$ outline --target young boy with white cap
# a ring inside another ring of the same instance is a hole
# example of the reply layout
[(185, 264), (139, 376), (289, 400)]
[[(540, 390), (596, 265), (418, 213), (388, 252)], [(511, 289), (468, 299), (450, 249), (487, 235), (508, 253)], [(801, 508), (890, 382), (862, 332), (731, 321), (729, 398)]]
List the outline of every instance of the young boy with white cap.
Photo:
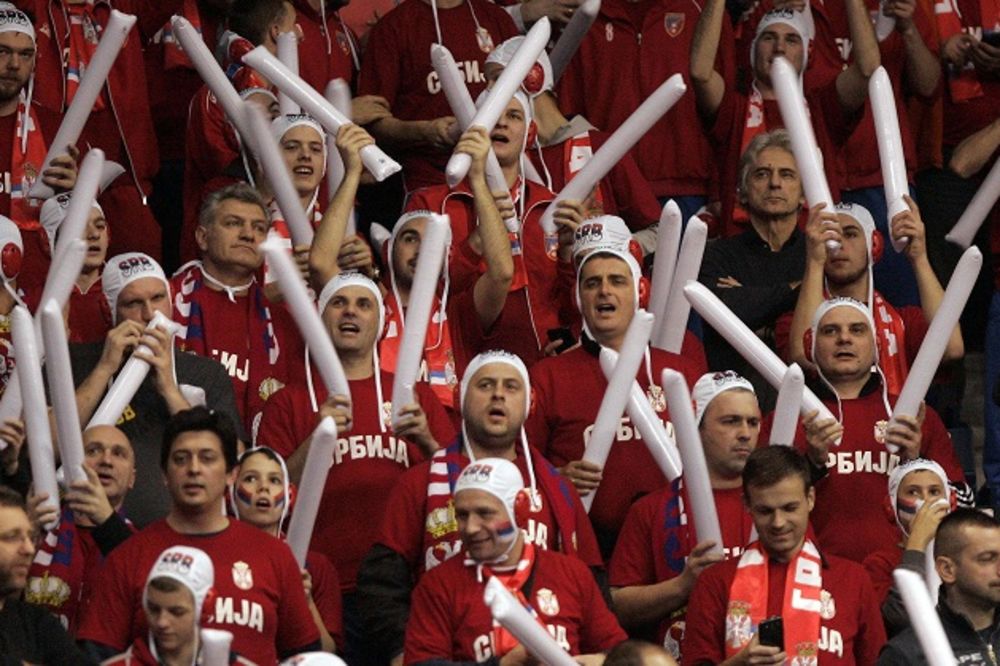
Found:
[(503, 458), (482, 458), (468, 465), (456, 481), (454, 493), (454, 513), (463, 546), (463, 557), (454, 557), (424, 576), (414, 591), (412, 608), (407, 626), (404, 664), (434, 661), (482, 662), (492, 657), (497, 659), (523, 647), (507, 629), (497, 625), (483, 599), (485, 584), (496, 577), (571, 656), (605, 652), (627, 638), (601, 596), (601, 592), (582, 562), (567, 555), (535, 547), (520, 530), (532, 501), (517, 465)]
[[(177, 545), (167, 548), (159, 557), (149, 573), (143, 595), (143, 607), (149, 627), (148, 637), (136, 639), (126, 652), (102, 662), (102, 666), (143, 666), (159, 664), (185, 666), (200, 663), (201, 653), (200, 629), (203, 617), (214, 613), (214, 564), (205, 552), (194, 547)], [(251, 664), (233, 653), (228, 663), (237, 664)]]
[[(696, 544), (689, 514), (689, 501), (683, 477), (635, 502), (629, 510), (609, 566), (609, 576), (616, 612), (621, 622), (636, 634), (655, 632), (656, 642), (665, 646), (674, 658), (680, 658), (680, 645), (684, 632), (687, 601), (698, 577), (704, 568), (726, 557), (738, 557), (751, 539), (752, 522), (743, 505), (741, 474), (747, 459), (757, 445), (761, 417), (752, 383), (733, 372), (705, 373), (694, 385), (695, 414), (704, 451), (723, 542), (718, 545), (703, 539)], [(715, 546), (722, 545), (722, 556), (709, 552)]]

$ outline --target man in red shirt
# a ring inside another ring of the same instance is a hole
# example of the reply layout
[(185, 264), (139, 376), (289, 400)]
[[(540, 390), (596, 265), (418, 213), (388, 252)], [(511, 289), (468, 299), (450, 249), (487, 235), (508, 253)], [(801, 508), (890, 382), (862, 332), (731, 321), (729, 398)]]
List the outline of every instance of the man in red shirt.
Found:
[(101, 148), (108, 159), (125, 166), (127, 170), (101, 196), (113, 230), (111, 252), (142, 251), (154, 257), (161, 255), (161, 230), (145, 201), (159, 166), (158, 148), (150, 110), (142, 51), (143, 35), (152, 35), (182, 6), (181, 0), (151, 3), (134, 0), (81, 3), (64, 0), (17, 0), (17, 6), (33, 13), (38, 37), (38, 57), (34, 94), (41, 105), (56, 113), (64, 114), (75, 96), (83, 73), (90, 64), (113, 8), (137, 16), (138, 22), (115, 60), (107, 81), (89, 115), (80, 138), (81, 145)]
[(503, 458), (482, 458), (466, 467), (456, 482), (454, 492), (454, 513), (464, 550), (463, 557), (454, 557), (424, 576), (414, 591), (412, 611), (407, 625), (404, 664), (431, 662), (478, 662), (505, 657), (516, 650), (525, 651), (514, 636), (495, 622), (482, 597), (487, 580), (496, 577), (567, 653), (586, 659), (588, 654), (608, 651), (627, 638), (602, 598), (599, 589), (579, 560), (534, 546), (519, 528), (532, 501), (517, 465)]
[(665, 646), (674, 658), (680, 658), (680, 644), (684, 634), (686, 604), (700, 573), (711, 564), (726, 558), (739, 556), (750, 541), (752, 523), (742, 501), (742, 472), (747, 459), (757, 445), (761, 417), (753, 387), (747, 380), (732, 372), (704, 374), (696, 383), (693, 394), (702, 442), (723, 538), (722, 556), (708, 551), (718, 544), (703, 539), (696, 544), (688, 508), (689, 500), (681, 479), (637, 501), (629, 510), (610, 563), (609, 576), (616, 613), (622, 623), (635, 633), (649, 635), (654, 627), (656, 642)]
[[(528, 95), (538, 130), (537, 146), (527, 146), (526, 153), (550, 191), (559, 192), (579, 172), (611, 134), (598, 130), (581, 115), (575, 115), (571, 121), (560, 111), (553, 88), (551, 63), (544, 50), (521, 88)], [(606, 214), (621, 216), (640, 241), (646, 254), (655, 251), (655, 229), (642, 231), (659, 220), (660, 206), (631, 155), (627, 153), (600, 183), (595, 194), (595, 201)], [(485, 64), (485, 73), (491, 88), (526, 38), (519, 36), (507, 40), (498, 46), (488, 57)]]
[(810, 354), (817, 367), (819, 380), (813, 388), (836, 417), (822, 421), (817, 414), (807, 416), (796, 432), (795, 445), (817, 467), (825, 465), (829, 474), (816, 484), (816, 506), (811, 518), (818, 544), (826, 551), (861, 563), (871, 553), (893, 547), (898, 541), (897, 531), (879, 514), (869, 508), (884, 503), (888, 475), (902, 461), (922, 457), (936, 461), (944, 468), (949, 479), (965, 489), (963, 471), (941, 419), (931, 407), (924, 407), (917, 418), (897, 414), (890, 424), (897, 395), (889, 394), (878, 366), (878, 351), (871, 314), (866, 305), (849, 298), (841, 297), (823, 302), (814, 315), (811, 330)]
[(237, 183), (212, 192), (203, 203), (195, 236), (203, 260), (188, 263), (171, 278), (171, 285), (174, 296), (174, 320), (183, 325), (176, 341), (179, 349), (215, 359), (225, 368), (231, 380), (245, 432), (251, 433), (269, 397), (301, 370), (303, 351), (300, 335), (282, 306), (269, 303), (256, 277), (263, 260), (259, 247), (270, 227), (269, 214), (257, 190), (244, 183)]
[[(544, 359), (531, 369), (534, 392), (533, 408), (526, 426), (529, 440), (582, 494), (597, 493), (589, 514), (605, 560), (610, 558), (618, 533), (629, 507), (637, 496), (657, 490), (666, 483), (663, 475), (628, 415), (624, 415), (609, 457), (603, 469), (583, 458), (594, 420), (608, 385), (598, 359), (603, 346), (619, 353), (630, 323), (645, 294), (645, 284), (635, 257), (617, 247), (597, 248), (584, 257), (577, 271), (577, 301), (584, 321), (581, 345), (557, 356)], [(636, 377), (659, 418), (668, 419), (666, 401), (658, 382), (663, 369), (668, 367), (681, 371), (691, 386), (705, 369), (684, 356), (651, 347)]]
[(230, 631), (234, 636), (233, 649), (256, 663), (267, 663), (319, 647), (318, 632), (310, 616), (297, 564), (286, 544), (252, 527), (227, 518), (222, 511), (226, 484), (236, 461), (237, 441), (232, 421), (225, 415), (197, 407), (177, 414), (166, 427), (160, 461), (173, 504), (166, 519), (150, 525), (114, 550), (104, 564), (101, 586), (97, 589), (79, 633), (79, 639), (93, 643), (96, 650), (107, 655), (122, 651), (137, 638), (146, 635), (148, 624), (143, 605), (146, 576), (160, 552), (171, 545), (193, 546), (205, 551), (221, 574), (215, 582), (216, 598), (212, 617), (204, 626)]
[(428, 56), (430, 46), (435, 43), (444, 44), (451, 52), (463, 73), (474, 100), (487, 86), (483, 68), (485, 58), (499, 43), (518, 34), (514, 22), (502, 8), (486, 0), (412, 0), (400, 4), (377, 22), (371, 31), (362, 63), (358, 86), (359, 95), (381, 95), (388, 103), (391, 115), (377, 119), (368, 126), (380, 145), (390, 146), (402, 162), (406, 191), (412, 192), (419, 188), (444, 183), (444, 166), (455, 142), (454, 118)]
[(340, 78), (353, 87), (360, 65), (361, 48), (356, 36), (341, 18), (339, 10), (344, 4), (349, 4), (349, 0), (293, 0), (297, 15), (297, 24), (302, 36), (299, 46), (299, 74), (311, 86), (322, 93), (330, 81)]
[(377, 342), (385, 325), (380, 287), (358, 273), (339, 273), (329, 279), (320, 294), (317, 305), (348, 380), (350, 396), (330, 395), (311, 364), (305, 367), (305, 379), (285, 386), (267, 402), (255, 443), (272, 448), (286, 458), (292, 482), (299, 482), (309, 452), (313, 430), (327, 414), (344, 421), (344, 408), (350, 409), (350, 421), (340, 429), (333, 461), (326, 481), (310, 548), (330, 556), (340, 578), (344, 605), (345, 650), (348, 655), (359, 654), (362, 626), (356, 608), (359, 595), (355, 588), (358, 569), (365, 554), (376, 540), (378, 527), (385, 510), (384, 501), (405, 471), (454, 437), (454, 427), (428, 384), (419, 383), (414, 386), (415, 403), (403, 407), (401, 421), (395, 429), (390, 422), (392, 407), (390, 400), (394, 376), (379, 369)]
[[(716, 64), (726, 10), (724, 0), (710, 0), (701, 14), (691, 52), (691, 76), (699, 115), (713, 142), (720, 175), (719, 189), (723, 235), (732, 235), (746, 219), (746, 214), (736, 210), (736, 181), (738, 160), (756, 135), (784, 126), (770, 76), (771, 63), (778, 55), (786, 58), (801, 78), (806, 66), (811, 35), (806, 16), (792, 9), (774, 10), (764, 15), (757, 27), (756, 37), (751, 45), (752, 80), (749, 91), (738, 91), (734, 79), (725, 77)], [(825, 157), (826, 172), (833, 198), (838, 201), (841, 186), (836, 169), (838, 150), (852, 130), (867, 96), (868, 79), (880, 63), (877, 41), (863, 0), (847, 0), (846, 7), (855, 57), (852, 64), (841, 71), (837, 77), (809, 95), (807, 101), (819, 149)]]
[[(557, 85), (560, 107), (565, 114), (580, 113), (600, 129), (609, 132), (616, 130), (660, 84), (679, 71), (687, 81), (688, 65), (703, 4), (689, 0), (658, 0), (654, 2), (637, 3), (626, 0), (603, 0), (597, 18)], [(698, 121), (694, 95), (689, 91), (638, 143), (631, 153), (655, 196), (664, 201), (671, 197), (679, 204), (685, 222), (704, 205), (715, 188), (716, 175), (710, 145)], [(721, 25), (723, 52), (718, 61), (727, 73), (732, 69), (731, 32), (727, 22)]]
[[(880, 614), (869, 579), (860, 565), (823, 551), (806, 534), (816, 495), (808, 461), (789, 447), (773, 446), (757, 449), (748, 458), (742, 474), (745, 500), (759, 537), (739, 558), (733, 558), (704, 570), (691, 595), (683, 647), (683, 666), (711, 665), (808, 663), (833, 664), (873, 664), (886, 638)], [(784, 640), (764, 645), (759, 631), (762, 621), (779, 616)]]
[[(87, 226), (83, 238), (88, 245), (83, 267), (70, 295), (68, 322), (69, 343), (91, 343), (103, 341), (111, 325), (112, 318), (103, 291), (101, 276), (107, 255), (110, 233), (107, 220), (100, 204), (94, 201), (88, 216)], [(46, 200), (41, 209), (40, 221), (49, 238), (50, 246), (54, 249), (59, 228), (65, 219), (72, 193), (63, 193)], [(25, 299), (34, 312), (45, 286), (40, 284), (25, 293)]]
[[(804, 368), (812, 368), (813, 364), (806, 359), (803, 338), (814, 312), (827, 297), (846, 296), (866, 304), (872, 313), (877, 329), (880, 351), (879, 360), (889, 393), (896, 394), (900, 392), (929, 325), (942, 302), (944, 291), (928, 259), (925, 228), (918, 209), (911, 198), (909, 211), (897, 214), (892, 222), (894, 238), (910, 238), (903, 252), (912, 266), (921, 296), (920, 306), (893, 307), (874, 286), (873, 268), (884, 256), (886, 242), (868, 210), (857, 204), (838, 204), (836, 210), (839, 226), (825, 226), (820, 218), (811, 215), (805, 230), (806, 246), (806, 267), (786, 341), (777, 340), (779, 352), (787, 349), (789, 358)], [(944, 353), (944, 361), (959, 359), (965, 354), (960, 327), (955, 326)], [(837, 238), (841, 248), (832, 252), (826, 248), (825, 238)], [(780, 330), (790, 318), (785, 314), (776, 326)]]
[(403, 475), (389, 497), (376, 544), (367, 555), (358, 579), (370, 645), (381, 646), (383, 662), (402, 657), (405, 622), (410, 613), (410, 592), (416, 579), (460, 553), (462, 545), (454, 513), (454, 487), (460, 473), (471, 463), (488, 456), (511, 460), (530, 482), (533, 503), (521, 522), (527, 541), (542, 550), (556, 550), (579, 558), (603, 580), (602, 562), (590, 523), (575, 491), (528, 441), (523, 429), (531, 393), (527, 370), (520, 358), (503, 351), (487, 351), (473, 359), (463, 376), (461, 387), (462, 435), (430, 459)]
[[(575, 316), (569, 313), (572, 276), (572, 251), (573, 233), (588, 213), (580, 201), (563, 200), (557, 205), (554, 221), (558, 231), (550, 236), (541, 226), (541, 217), (554, 198), (554, 194), (542, 186), (525, 178), (524, 171), (525, 147), (531, 143), (535, 128), (529, 101), (523, 93), (516, 91), (489, 137), (505, 178), (509, 197), (518, 225), (508, 229), (514, 264), (514, 273), (509, 292), (499, 318), (486, 336), (480, 349), (501, 348), (519, 355), (529, 366), (557, 347), (550, 331), (570, 326)], [(468, 178), (453, 189), (443, 185), (423, 189), (413, 195), (407, 205), (407, 210), (422, 209), (449, 214), (452, 233), (452, 252), (449, 266), (452, 292), (457, 292), (472, 284), (485, 268), (481, 264), (482, 253), (471, 236), (476, 227), (477, 216), (491, 213), (496, 204), (472, 192), (471, 182)]]
[(51, 259), (48, 236), (39, 224), (40, 202), (27, 198), (27, 193), (40, 175), (43, 182), (57, 192), (69, 191), (75, 185), (77, 149), (66, 145), (67, 154), (60, 156), (47, 171), (39, 174), (51, 140), (55, 137), (61, 120), (59, 114), (40, 105), (38, 95), (33, 95), (37, 55), (36, 32), (28, 15), (11, 7), (0, 10), (0, 46), (8, 55), (2, 69), (4, 78), (0, 87), (0, 176), (4, 185), (0, 194), (0, 214), (11, 218), (20, 228), (25, 247), (21, 286), (27, 288), (43, 285)]

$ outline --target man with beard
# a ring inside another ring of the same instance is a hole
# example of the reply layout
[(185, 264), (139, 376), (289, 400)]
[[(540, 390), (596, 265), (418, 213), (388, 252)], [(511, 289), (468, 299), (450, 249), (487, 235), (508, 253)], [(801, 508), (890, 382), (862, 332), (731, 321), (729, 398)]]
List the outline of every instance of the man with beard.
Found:
[(21, 497), (9, 488), (0, 485), (0, 655), (14, 663), (31, 663), (65, 665), (92, 663), (81, 654), (57, 618), (46, 609), (23, 601), (19, 598), (27, 583), (28, 574), (35, 551), (33, 530)]

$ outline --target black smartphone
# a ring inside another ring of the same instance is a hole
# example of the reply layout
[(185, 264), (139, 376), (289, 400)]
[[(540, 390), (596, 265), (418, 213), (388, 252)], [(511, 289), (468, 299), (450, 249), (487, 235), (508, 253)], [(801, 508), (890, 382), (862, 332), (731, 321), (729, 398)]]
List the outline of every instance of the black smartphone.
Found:
[(1000, 32), (995, 32), (985, 33), (984, 31), (981, 41), (995, 48), (1000, 48)]
[(781, 616), (774, 616), (760, 622), (758, 629), (759, 645), (784, 648), (783, 633), (783, 624)]
[(547, 331), (547, 335), (550, 342), (561, 342), (556, 349), (556, 353), (561, 353), (567, 350), (576, 344), (576, 340), (569, 328), (561, 327), (559, 328), (552, 328)]

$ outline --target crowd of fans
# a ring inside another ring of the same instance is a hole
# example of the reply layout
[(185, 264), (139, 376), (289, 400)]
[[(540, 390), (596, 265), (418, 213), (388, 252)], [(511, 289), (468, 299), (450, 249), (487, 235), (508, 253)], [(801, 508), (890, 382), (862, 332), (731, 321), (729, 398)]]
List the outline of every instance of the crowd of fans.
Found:
[[(19, 310), (41, 311), (73, 238), (59, 237), (66, 219), (85, 208), (84, 261), (64, 310), (83, 455), (82, 470), (62, 465), (57, 498), (40, 486), (41, 441), (24, 414), (48, 414), (56, 440), (59, 404), (26, 403), (0, 424), (0, 663), (37, 664), (347, 663), (351, 666), (549, 662), (517, 631), (495, 619), (484, 595), (502, 590), (578, 664), (920, 664), (926, 617), (912, 619), (892, 572), (915, 572), (925, 579), (950, 647), (961, 663), (996, 663), (1000, 630), (1000, 418), (1000, 208), (994, 206), (977, 237), (986, 262), (961, 322), (942, 334), (943, 359), (916, 415), (893, 411), (941, 305), (959, 252), (943, 240), (993, 168), (1000, 145), (1000, 4), (995, 0), (353, 0), (14, 0), (0, 5), (0, 412), (24, 382), (11, 328)], [(698, 281), (786, 364), (797, 363), (822, 410), (804, 409), (794, 434), (780, 434), (777, 389), (742, 346), (692, 313), (670, 322), (677, 340), (629, 348), (657, 286), (684, 302), (665, 235), (675, 209), (687, 231), (681, 259), (696, 259)], [(430, 58), (433, 45), (448, 49), (472, 99), (483, 105), (539, 21), (551, 24), (551, 47), (596, 13), (568, 62), (541, 54), (492, 127), (462, 126)], [(298, 46), (297, 75), (320, 94), (338, 78), (351, 89), (350, 121), (335, 131), (301, 111), (243, 57), (257, 47), (276, 55), (289, 32)], [(686, 92), (583, 198), (556, 197), (643, 102), (676, 73)], [(835, 205), (810, 202), (771, 72), (781, 64), (793, 70)], [(868, 85), (881, 66), (891, 81), (910, 192), (888, 202)], [(53, 145), (117, 11), (137, 17), (76, 141)], [(248, 135), (246, 118), (230, 118), (176, 34), (192, 27), (245, 105), (269, 120), (268, 134)], [(691, 412), (703, 464), (686, 459), (679, 477), (660, 464), (678, 453), (665, 385), (676, 375), (690, 390)], [(402, 377), (410, 305), (421, 302), (418, 269), (437, 273), (416, 383)], [(81, 162), (96, 148), (106, 157), (96, 199), (73, 206)], [(620, 355), (641, 358), (629, 400), (615, 401), (604, 369)], [(101, 420), (117, 378), (136, 364), (149, 370), (120, 414)], [(287, 530), (303, 496), (319, 500), (310, 541), (297, 550)], [(983, 460), (974, 461), (962, 402), (983, 401)], [(290, 280), (307, 286), (323, 326), (309, 330), (291, 301)], [(983, 395), (963, 391), (965, 352), (985, 351)], [(375, 144), (402, 167), (377, 183), (362, 157)], [(606, 436), (598, 416), (626, 401), (604, 462), (590, 444)], [(440, 225), (447, 225), (442, 266), (417, 261)], [(468, 175), (450, 187), (444, 170), (452, 154), (468, 157)], [(697, 531), (711, 494), (720, 537)], [(343, 387), (325, 362), (329, 342), (343, 372)], [(273, 144), (285, 164), (262, 164), (263, 144)], [(326, 473), (314, 460), (336, 429)], [(265, 247), (290, 258), (294, 273), (265, 258)], [(687, 239), (706, 229), (705, 251)], [(986, 480), (976, 493), (977, 462)]]

